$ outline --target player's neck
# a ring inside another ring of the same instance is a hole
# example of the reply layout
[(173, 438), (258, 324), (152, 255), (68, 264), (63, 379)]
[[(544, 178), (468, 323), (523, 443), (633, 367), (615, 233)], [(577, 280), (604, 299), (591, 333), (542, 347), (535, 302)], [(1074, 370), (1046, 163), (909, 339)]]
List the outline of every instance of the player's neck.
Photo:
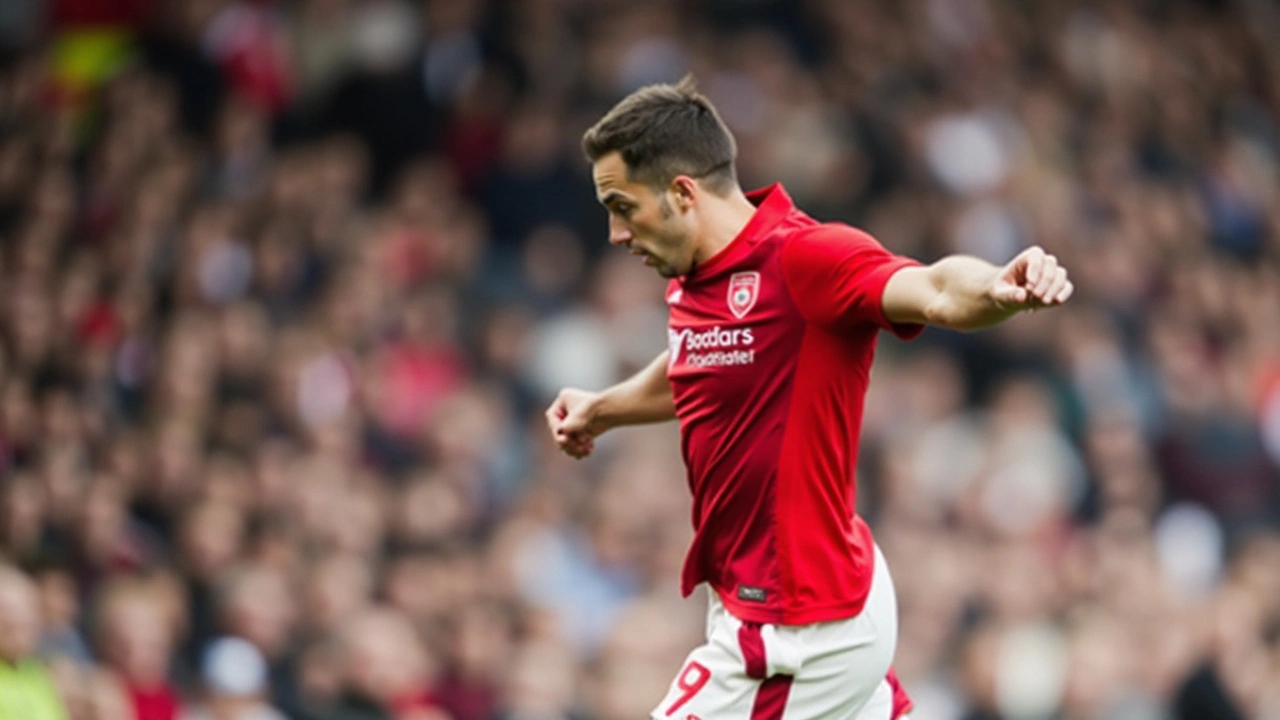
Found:
[(742, 231), (756, 211), (756, 206), (750, 202), (740, 188), (736, 188), (725, 198), (711, 197), (702, 210), (703, 216), (702, 227), (699, 234), (697, 250), (695, 252), (695, 264), (700, 263), (716, 255), (734, 240)]

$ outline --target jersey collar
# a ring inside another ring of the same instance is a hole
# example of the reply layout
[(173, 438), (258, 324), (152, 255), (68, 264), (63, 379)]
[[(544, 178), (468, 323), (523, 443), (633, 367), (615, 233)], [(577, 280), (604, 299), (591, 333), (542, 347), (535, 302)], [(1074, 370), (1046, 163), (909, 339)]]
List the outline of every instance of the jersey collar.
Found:
[(686, 278), (691, 279), (698, 276), (705, 277), (719, 267), (736, 259), (744, 248), (748, 248), (765, 235), (795, 209), (793, 201), (779, 182), (765, 187), (747, 192), (746, 196), (757, 208), (738, 235), (714, 255), (697, 266)]

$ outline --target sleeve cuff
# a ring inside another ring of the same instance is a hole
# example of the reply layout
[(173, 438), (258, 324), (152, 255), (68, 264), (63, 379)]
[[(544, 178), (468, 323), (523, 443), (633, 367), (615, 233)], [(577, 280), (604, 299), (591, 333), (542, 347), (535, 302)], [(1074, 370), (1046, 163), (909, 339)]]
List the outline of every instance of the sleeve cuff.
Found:
[(890, 321), (884, 313), (883, 302), (884, 289), (891, 277), (899, 270), (910, 267), (920, 267), (924, 265), (914, 259), (903, 257), (898, 257), (877, 270), (874, 280), (874, 285), (872, 289), (877, 300), (875, 304), (875, 314), (876, 324), (882, 329), (891, 332), (901, 340), (908, 341), (918, 337), (925, 328), (925, 324), (913, 323), (895, 323)]

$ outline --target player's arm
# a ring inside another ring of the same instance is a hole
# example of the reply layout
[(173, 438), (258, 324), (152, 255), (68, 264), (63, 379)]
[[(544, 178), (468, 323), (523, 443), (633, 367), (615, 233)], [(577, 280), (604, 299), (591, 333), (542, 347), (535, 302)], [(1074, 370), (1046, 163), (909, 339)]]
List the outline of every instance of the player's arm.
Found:
[(676, 418), (672, 391), (667, 375), (669, 351), (664, 351), (651, 363), (631, 377), (602, 391), (594, 392), (571, 388), (563, 389), (545, 413), (548, 427), (555, 441), (562, 451), (579, 459), (590, 454), (594, 446), (594, 438), (613, 427), (666, 421)]
[(1073, 287), (1065, 269), (1058, 265), (1056, 258), (1036, 246), (1023, 252), (1002, 268), (973, 257), (950, 256), (928, 266), (907, 267), (894, 272), (885, 285), (881, 301), (885, 316), (894, 323), (923, 323), (963, 331), (982, 329), (1002, 322), (1020, 311), (1051, 307), (1062, 304), (1072, 295)]

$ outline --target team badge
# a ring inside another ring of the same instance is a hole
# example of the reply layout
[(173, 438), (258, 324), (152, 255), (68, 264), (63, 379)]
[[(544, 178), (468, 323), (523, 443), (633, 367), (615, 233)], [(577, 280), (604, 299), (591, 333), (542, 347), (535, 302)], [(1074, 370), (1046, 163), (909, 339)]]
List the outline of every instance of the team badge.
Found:
[(760, 282), (760, 275), (757, 271), (735, 273), (731, 276), (728, 287), (728, 307), (737, 318), (741, 319), (750, 311), (757, 301)]

